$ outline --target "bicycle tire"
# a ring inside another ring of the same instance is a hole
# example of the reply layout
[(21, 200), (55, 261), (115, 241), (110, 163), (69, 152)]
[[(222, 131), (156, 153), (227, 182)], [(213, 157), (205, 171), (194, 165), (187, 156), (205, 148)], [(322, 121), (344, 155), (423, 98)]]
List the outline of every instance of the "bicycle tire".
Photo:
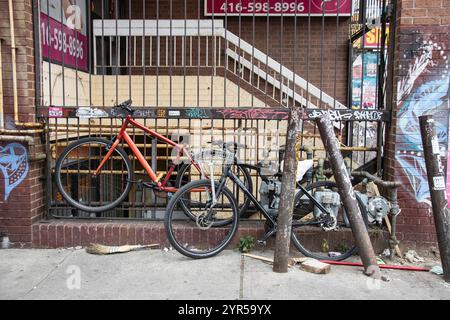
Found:
[[(307, 249), (305, 245), (299, 240), (293, 230), (291, 233), (291, 239), (295, 247), (304, 255), (318, 260), (322, 260), (324, 259), (334, 261), (339, 261), (344, 260), (357, 253), (359, 248), (355, 245), (354, 245), (342, 254), (338, 256), (329, 256), (325, 257), (314, 253)], [(305, 187), (307, 191), (317, 188), (322, 187), (337, 187), (336, 183), (331, 181), (321, 181), (319, 182), (315, 182)], [(366, 209), (362, 201), (358, 195), (356, 195), (357, 201), (362, 214), (365, 225), (367, 226), (368, 222)], [(296, 207), (300, 200), (303, 194), (301, 191), (296, 194), (294, 202), (294, 208)], [(329, 232), (335, 232), (334, 230)]]
[(61, 173), (62, 164), (66, 156), (77, 147), (86, 144), (94, 142), (110, 147), (112, 146), (112, 142), (106, 139), (97, 137), (86, 137), (78, 140), (72, 143), (65, 148), (57, 160), (55, 167), (55, 182), (58, 189), (64, 199), (72, 206), (80, 210), (88, 212), (97, 213), (113, 209), (119, 205), (125, 198), (128, 194), (131, 188), (132, 169), (131, 163), (126, 152), (122, 148), (118, 147), (115, 149), (124, 161), (127, 169), (127, 181), (124, 190), (116, 200), (106, 205), (97, 207), (87, 206), (78, 202), (67, 193), (62, 184)]
[[(176, 238), (172, 222), (174, 218), (174, 213), (179, 199), (187, 192), (191, 189), (204, 187), (208, 188), (212, 185), (210, 180), (197, 180), (189, 183), (180, 188), (171, 199), (167, 206), (164, 223), (165, 227), (166, 235), (171, 245), (180, 253), (190, 258), (197, 259), (209, 258), (218, 254), (228, 245), (234, 236), (238, 228), (239, 220), (238, 211), (235, 198), (229, 189), (225, 187), (223, 188), (222, 193), (226, 195), (231, 204), (233, 215), (231, 222), (225, 225), (230, 226), (231, 223), (231, 230), (222, 243), (216, 247), (205, 252), (192, 251), (182, 246)], [(220, 183), (216, 182), (216, 187), (218, 187)]]

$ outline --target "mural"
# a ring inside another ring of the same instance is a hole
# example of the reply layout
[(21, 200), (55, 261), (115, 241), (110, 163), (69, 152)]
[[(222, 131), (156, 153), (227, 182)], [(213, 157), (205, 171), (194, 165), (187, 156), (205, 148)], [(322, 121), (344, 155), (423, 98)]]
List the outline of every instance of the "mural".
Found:
[[(446, 188), (446, 192), (448, 204), (448, 208), (450, 209), (450, 202), (448, 201), (450, 198), (450, 139), (447, 140), (449, 140), (447, 152), (447, 173)], [(450, 125), (449, 127), (449, 135), (450, 133)]]
[(397, 91), (398, 110), (397, 119), (398, 127), (396, 137), (397, 150), (396, 159), (400, 165), (403, 172), (407, 177), (410, 183), (409, 190), (417, 201), (430, 204), (428, 184), (420, 132), (419, 116), (429, 114), (434, 115), (442, 156), (447, 157), (448, 139), (448, 130), (449, 90), (450, 76), (447, 52), (449, 46), (422, 35), (414, 31), (416, 41), (409, 44), (409, 48), (404, 49), (405, 54), (402, 59), (408, 63), (400, 63), (400, 70), (406, 75), (398, 82)]
[(3, 147), (0, 145), (0, 169), (3, 174), (4, 180), (4, 200), (7, 201), (11, 191), (15, 188), (24, 180), (27, 175), (29, 170), (28, 155), (27, 151), (24, 146), (18, 143), (11, 143)]

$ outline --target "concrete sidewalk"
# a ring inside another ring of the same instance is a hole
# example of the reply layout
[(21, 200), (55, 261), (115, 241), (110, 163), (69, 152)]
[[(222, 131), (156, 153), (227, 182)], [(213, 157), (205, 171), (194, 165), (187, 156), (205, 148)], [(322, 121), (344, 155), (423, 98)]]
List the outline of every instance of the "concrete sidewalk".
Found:
[[(375, 299), (450, 299), (450, 286), (443, 281), (441, 277), (430, 273), (386, 270), (381, 272), (391, 280), (387, 282), (375, 282), (361, 273), (361, 268), (338, 266), (332, 266), (331, 272), (326, 275), (317, 275), (308, 273), (297, 268), (292, 268), (288, 274), (277, 274), (272, 272), (271, 265), (247, 257), (243, 257), (236, 251), (227, 250), (215, 257), (204, 260), (193, 260), (186, 258), (175, 251), (150, 250), (103, 256), (87, 254), (84, 250), (27, 250), (0, 250), (0, 299), (206, 299)], [(267, 250), (263, 255), (273, 258), (273, 252)]]

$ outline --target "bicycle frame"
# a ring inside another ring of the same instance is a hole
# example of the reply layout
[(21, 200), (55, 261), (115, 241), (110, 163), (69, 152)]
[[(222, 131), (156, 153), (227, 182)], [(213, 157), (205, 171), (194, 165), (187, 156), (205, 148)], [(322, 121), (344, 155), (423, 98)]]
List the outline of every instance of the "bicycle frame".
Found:
[[(277, 225), (276, 221), (273, 216), (269, 214), (266, 210), (259, 202), (256, 198), (248, 189), (242, 181), (232, 172), (231, 167), (227, 166), (221, 178), (221, 185), (220, 183), (219, 188), (215, 193), (219, 195), (226, 182), (226, 178), (230, 178), (249, 198), (260, 212), (262, 213), (265, 218), (271, 222), (273, 226)], [(318, 207), (319, 207), (321, 211), (329, 213), (325, 207), (320, 203), (310, 194), (308, 192), (302, 185), (297, 185), (302, 192)]]
[[(158, 133), (144, 126), (133, 120), (131, 116), (127, 115), (117, 136), (111, 147), (95, 171), (94, 176), (96, 176), (101, 170), (103, 166), (110, 157), (121, 141), (124, 140), (128, 145), (152, 181), (160, 191), (169, 192), (175, 192), (179, 189), (172, 187), (165, 187), (179, 160), (185, 154), (189, 160), (200, 173), (203, 174), (203, 170), (201, 168), (193, 159), (190, 154), (182, 144), (177, 143)], [(174, 147), (177, 152), (177, 156), (173, 164), (169, 169), (165, 176), (164, 180), (161, 183), (162, 174), (157, 176), (134, 142), (126, 131), (129, 124), (136, 128), (140, 129), (159, 140), (163, 141), (165, 143)]]

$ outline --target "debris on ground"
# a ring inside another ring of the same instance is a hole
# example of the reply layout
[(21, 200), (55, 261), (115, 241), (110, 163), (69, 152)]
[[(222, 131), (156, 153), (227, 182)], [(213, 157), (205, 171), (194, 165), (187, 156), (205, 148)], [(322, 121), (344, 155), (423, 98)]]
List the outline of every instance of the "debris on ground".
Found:
[(241, 255), (259, 260), (267, 263), (273, 264), (273, 259), (268, 258), (261, 256), (245, 253)]
[(385, 249), (382, 253), (381, 255), (386, 257), (390, 257), (391, 255), (391, 250), (389, 249)]
[(432, 273), (438, 275), (443, 275), (443, 268), (440, 266), (435, 266), (431, 268), (430, 271)]
[[(273, 259), (257, 255), (247, 253), (243, 253), (242, 256), (243, 256), (255, 259), (267, 263), (272, 264), (274, 263)], [(300, 259), (308, 259), (306, 258), (290, 258), (288, 262), (288, 267), (293, 267), (295, 264), (300, 263), (299, 260)]]
[(326, 263), (324, 263), (316, 259), (311, 258), (307, 258), (304, 262), (301, 263), (301, 269), (302, 269), (308, 272), (316, 274), (327, 274), (329, 273), (331, 269), (331, 265)]
[(410, 250), (405, 253), (404, 257), (408, 262), (413, 263), (421, 263), (425, 262), (424, 258), (423, 258), (417, 254), (417, 252), (413, 250)]
[(433, 246), (434, 247), (430, 247), (429, 252), (435, 257), (439, 258), (440, 256), (440, 254), (439, 249)]
[(131, 245), (113, 246), (109, 246), (98, 244), (91, 244), (90, 246), (86, 247), (86, 252), (93, 254), (105, 255), (109, 254), (122, 253), (139, 250), (151, 248), (159, 247), (159, 244), (143, 245)]

